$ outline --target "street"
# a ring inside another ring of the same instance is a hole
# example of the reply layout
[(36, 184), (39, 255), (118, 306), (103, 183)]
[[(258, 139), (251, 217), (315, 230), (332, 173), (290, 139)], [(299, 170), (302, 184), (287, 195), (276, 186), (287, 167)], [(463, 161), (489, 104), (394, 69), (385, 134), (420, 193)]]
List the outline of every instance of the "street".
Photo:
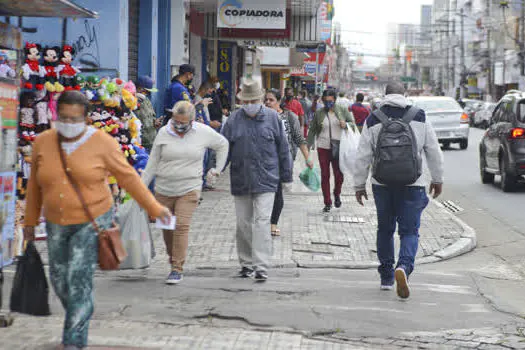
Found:
[[(213, 231), (222, 231), (217, 224), (225, 220), (218, 217), (204, 218), (197, 212), (194, 222), (194, 236), (205, 232), (210, 237), (198, 236), (190, 245), (189, 267), (183, 283), (177, 287), (163, 285), (167, 267), (161, 241), (156, 241), (158, 255), (150, 270), (96, 274), (96, 310), (90, 333), (91, 345), (96, 346), (133, 346), (145, 349), (240, 349), (339, 348), (392, 349), (417, 347), (447, 349), (474, 347), (481, 349), (524, 348), (522, 329), (525, 303), (522, 297), (524, 254), (523, 229), (519, 229), (518, 212), (525, 193), (505, 194), (495, 186), (480, 185), (477, 167), (477, 144), (483, 132), (473, 128), (468, 151), (446, 150), (446, 190), (441, 200), (451, 200), (464, 209), (456, 215), (477, 230), (479, 248), (458, 258), (417, 266), (411, 281), (413, 293), (410, 300), (402, 303), (393, 292), (380, 291), (378, 277), (374, 268), (362, 269), (336, 260), (338, 268), (330, 268), (327, 262), (307, 268), (284, 264), (272, 270), (270, 280), (262, 285), (234, 278), (237, 268), (235, 260), (223, 260), (213, 252), (224, 248), (212, 240)], [(53, 315), (43, 324), (41, 319), (19, 316), (11, 328), (0, 330), (0, 336), (8, 340), (0, 345), (2, 349), (52, 349), (54, 343), (58, 345), (63, 312), (55, 295), (50, 292)], [(284, 236), (274, 242), (274, 254), (285, 256), (285, 247), (301, 237), (288, 227), (301, 224), (293, 219), (305, 197), (299, 193), (286, 200), (283, 222)], [(201, 210), (217, 213), (212, 207), (220, 203), (223, 207), (232, 200), (224, 182), (224, 191), (206, 193)], [(359, 213), (350, 186), (346, 186), (343, 213)], [(221, 232), (222, 240), (233, 238), (234, 232), (230, 229)], [(45, 332), (37, 331), (26, 339), (27, 329), (43, 327)], [(14, 270), (7, 272), (7, 284), (4, 288), (8, 291)], [(349, 247), (350, 251), (361, 249), (359, 240), (355, 240), (355, 246)], [(319, 195), (304, 194), (320, 204)], [(199, 260), (207, 255), (216, 261)], [(309, 216), (316, 216), (318, 204)]]

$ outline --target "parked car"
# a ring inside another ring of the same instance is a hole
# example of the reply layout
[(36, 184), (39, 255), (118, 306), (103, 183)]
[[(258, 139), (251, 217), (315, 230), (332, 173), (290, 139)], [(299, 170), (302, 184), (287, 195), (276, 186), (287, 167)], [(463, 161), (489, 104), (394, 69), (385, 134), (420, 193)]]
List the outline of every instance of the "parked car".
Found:
[(501, 187), (504, 192), (509, 192), (513, 191), (520, 180), (525, 174), (525, 93), (518, 91), (509, 91), (498, 103), (492, 115), (488, 129), (481, 141), (479, 150), (480, 154), (480, 171), (482, 183), (487, 184), (494, 182), (495, 175), (501, 175)]
[(409, 100), (416, 106), (422, 109), (426, 112), (427, 119), (433, 126), (436, 132), (439, 141), (445, 148), (449, 148), (451, 143), (458, 143), (463, 150), (468, 148), (469, 128), (469, 119), (459, 104), (453, 98), (447, 97), (422, 96), (420, 97), (410, 97)]
[(473, 119), (473, 126), (480, 127), (484, 129), (487, 129), (489, 125), (492, 114), (496, 106), (496, 103), (492, 103), (486, 102), (482, 107), (482, 108), (475, 113)]

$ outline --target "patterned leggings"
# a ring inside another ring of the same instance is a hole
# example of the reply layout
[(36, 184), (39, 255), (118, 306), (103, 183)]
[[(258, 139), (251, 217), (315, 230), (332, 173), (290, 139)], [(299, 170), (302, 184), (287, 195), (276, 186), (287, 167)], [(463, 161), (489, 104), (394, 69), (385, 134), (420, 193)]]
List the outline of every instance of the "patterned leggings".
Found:
[[(98, 260), (98, 236), (90, 223), (63, 226), (48, 222), (46, 227), (48, 235), (47, 241), (49, 254), (50, 278), (52, 285), (66, 312), (63, 333), (63, 344), (82, 348), (87, 346), (89, 322), (94, 310), (93, 291), (93, 276)], [(108, 228), (112, 225), (113, 213), (110, 211), (95, 220), (102, 230)]]

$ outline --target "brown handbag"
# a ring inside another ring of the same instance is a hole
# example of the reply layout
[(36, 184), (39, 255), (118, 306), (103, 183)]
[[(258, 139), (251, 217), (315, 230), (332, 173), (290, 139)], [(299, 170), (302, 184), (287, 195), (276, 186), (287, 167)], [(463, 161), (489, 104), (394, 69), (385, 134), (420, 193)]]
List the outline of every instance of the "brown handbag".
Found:
[(127, 253), (122, 243), (120, 229), (120, 227), (114, 222), (111, 228), (103, 230), (98, 226), (87, 205), (76, 181), (72, 176), (71, 172), (66, 163), (66, 158), (61, 146), (61, 138), (59, 134), (58, 141), (59, 152), (63, 169), (68, 179), (75, 191), (81, 203), (86, 214), (98, 235), (98, 262), (101, 270), (118, 270), (121, 262), (127, 257)]

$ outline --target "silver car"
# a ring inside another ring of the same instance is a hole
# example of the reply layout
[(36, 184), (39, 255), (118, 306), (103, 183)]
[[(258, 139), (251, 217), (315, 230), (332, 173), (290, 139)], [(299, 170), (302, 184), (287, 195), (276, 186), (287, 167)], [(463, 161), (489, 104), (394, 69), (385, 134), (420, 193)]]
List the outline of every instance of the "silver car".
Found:
[(442, 143), (444, 148), (449, 148), (451, 143), (459, 143), (460, 148), (464, 150), (468, 148), (469, 129), (469, 119), (468, 115), (464, 113), (462, 108), (453, 98), (447, 97), (410, 97), (410, 101), (416, 106), (424, 110), (428, 120), (434, 128), (440, 143)]
[(483, 107), (478, 111), (474, 114), (474, 118), (473, 123), (474, 126), (484, 128), (482, 129), (487, 129), (489, 126), (491, 117), (494, 110), (496, 106), (496, 103), (485, 103)]

